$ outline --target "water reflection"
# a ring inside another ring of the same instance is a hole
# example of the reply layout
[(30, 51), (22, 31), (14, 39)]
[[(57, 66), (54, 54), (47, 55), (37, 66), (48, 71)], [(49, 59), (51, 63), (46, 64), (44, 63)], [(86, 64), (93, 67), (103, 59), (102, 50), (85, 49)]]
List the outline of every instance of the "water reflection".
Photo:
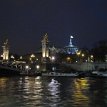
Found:
[(0, 90), (4, 89), (5, 87), (6, 89), (6, 82), (9, 80), (5, 77), (1, 77), (3, 78), (0, 78)]
[(52, 78), (50, 83), (49, 81), (48, 88), (49, 94), (48, 99), (50, 102), (49, 106), (52, 107), (58, 107), (59, 104), (61, 99), (60, 98), (60, 94), (59, 96), (60, 90), (60, 84), (57, 80), (53, 79)]
[(74, 105), (82, 107), (88, 107), (89, 103), (89, 95), (88, 97), (89, 89), (89, 83), (87, 78), (83, 78), (79, 79), (75, 79), (74, 82), (74, 91), (72, 97), (73, 97), (73, 101)]
[(26, 78), (20, 78), (19, 85), (20, 89), (19, 87), (19, 91), (21, 91), (22, 95), (21, 96), (23, 100), (24, 103), (21, 104), (24, 106), (26, 105), (27, 106), (33, 105), (34, 106), (35, 105), (36, 106), (41, 104), (42, 98), (42, 89), (43, 91), (42, 86), (41, 78), (40, 77), (34, 78), (24, 77)]
[(3, 78), (0, 78), (0, 107), (107, 107), (107, 79), (93, 78), (69, 78), (67, 77), (59, 78), (45, 77), (7, 77)]

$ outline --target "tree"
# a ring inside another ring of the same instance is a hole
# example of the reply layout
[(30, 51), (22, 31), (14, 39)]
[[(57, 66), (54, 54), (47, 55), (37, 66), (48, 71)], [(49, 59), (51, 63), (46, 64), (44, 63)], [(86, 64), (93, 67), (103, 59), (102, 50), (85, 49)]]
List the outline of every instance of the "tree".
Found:
[(96, 61), (100, 62), (98, 61), (103, 62), (105, 61), (105, 55), (107, 55), (107, 41), (106, 40), (102, 40), (98, 42), (97, 42), (95, 46), (91, 49), (91, 52), (94, 56), (95, 61)]

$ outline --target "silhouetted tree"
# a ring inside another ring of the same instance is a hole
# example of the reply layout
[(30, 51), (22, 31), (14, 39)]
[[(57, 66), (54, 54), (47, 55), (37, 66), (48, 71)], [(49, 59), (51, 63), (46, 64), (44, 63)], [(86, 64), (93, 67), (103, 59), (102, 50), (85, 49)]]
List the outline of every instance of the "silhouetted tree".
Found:
[(98, 42), (97, 43), (91, 50), (91, 52), (94, 56), (95, 61), (103, 61), (104, 63), (105, 59), (105, 55), (107, 55), (107, 41), (106, 40), (102, 40)]

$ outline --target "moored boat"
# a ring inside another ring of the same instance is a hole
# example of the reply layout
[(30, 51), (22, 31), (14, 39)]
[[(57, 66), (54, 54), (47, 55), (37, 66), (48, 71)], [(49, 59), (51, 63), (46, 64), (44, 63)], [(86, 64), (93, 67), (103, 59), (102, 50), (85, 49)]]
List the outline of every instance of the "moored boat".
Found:
[(91, 74), (92, 77), (107, 77), (107, 71), (93, 71)]
[(77, 73), (66, 73), (54, 72), (45, 72), (47, 73), (42, 73), (42, 76), (65, 76), (70, 77), (68, 76), (75, 77), (79, 76), (79, 74)]
[(0, 76), (7, 76), (20, 75), (21, 70), (14, 68), (13, 68), (6, 66), (0, 65)]

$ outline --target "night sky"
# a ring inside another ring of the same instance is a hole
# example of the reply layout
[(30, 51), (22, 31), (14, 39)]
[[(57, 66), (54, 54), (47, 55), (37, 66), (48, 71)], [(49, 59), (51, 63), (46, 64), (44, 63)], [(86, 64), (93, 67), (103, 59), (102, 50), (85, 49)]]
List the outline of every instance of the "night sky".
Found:
[(84, 47), (85, 46), (90, 47), (95, 43), (100, 40), (107, 40), (107, 0), (0, 0), (0, 48), (0, 52), (2, 52), (2, 48), (1, 48), (4, 37), (9, 39), (10, 49), (11, 52), (22, 54), (32, 52), (36, 52), (41, 46), (41, 40), (43, 35), (47, 32), (49, 37), (49, 41), (53, 44), (58, 47), (63, 47), (69, 43), (69, 36), (72, 35), (74, 36), (73, 42), (76, 46), (80, 47)]

